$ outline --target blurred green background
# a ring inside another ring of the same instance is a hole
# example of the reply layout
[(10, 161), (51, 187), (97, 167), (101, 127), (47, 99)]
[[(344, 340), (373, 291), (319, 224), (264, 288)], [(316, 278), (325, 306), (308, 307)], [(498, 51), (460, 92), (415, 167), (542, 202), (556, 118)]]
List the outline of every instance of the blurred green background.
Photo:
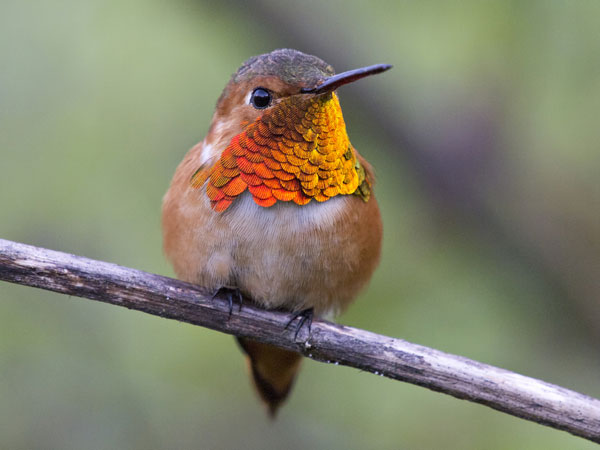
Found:
[[(600, 3), (555, 1), (371, 2), (333, 0), (329, 2), (145, 0), (34, 1), (0, 0), (0, 237), (166, 274), (173, 275), (161, 252), (160, 203), (178, 161), (207, 131), (215, 102), (229, 77), (247, 57), (287, 46), (320, 56), (341, 71), (379, 62), (393, 63), (394, 70), (339, 90), (351, 141), (374, 165), (378, 174), (377, 192), (384, 217), (385, 237), (382, 263), (370, 285), (340, 322), (459, 354), (600, 397), (600, 126)], [(250, 387), (242, 356), (230, 336), (94, 302), (0, 283), (0, 448), (13, 449), (366, 449), (593, 449), (586, 441), (470, 403), (354, 370), (306, 361), (292, 395), (276, 422), (270, 423)]]

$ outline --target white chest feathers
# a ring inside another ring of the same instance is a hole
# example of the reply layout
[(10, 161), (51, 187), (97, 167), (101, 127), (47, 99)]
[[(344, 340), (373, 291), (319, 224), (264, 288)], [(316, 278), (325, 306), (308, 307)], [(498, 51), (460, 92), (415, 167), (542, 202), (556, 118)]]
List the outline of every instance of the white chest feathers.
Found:
[(249, 193), (245, 193), (236, 200), (225, 214), (229, 214), (229, 220), (230, 226), (234, 233), (244, 236), (253, 235), (257, 233), (262, 235), (266, 233), (288, 235), (302, 233), (312, 230), (325, 230), (333, 228), (347, 206), (348, 196), (338, 196), (322, 203), (313, 200), (307, 205), (299, 206), (291, 202), (279, 202), (268, 208), (261, 207), (255, 203)]

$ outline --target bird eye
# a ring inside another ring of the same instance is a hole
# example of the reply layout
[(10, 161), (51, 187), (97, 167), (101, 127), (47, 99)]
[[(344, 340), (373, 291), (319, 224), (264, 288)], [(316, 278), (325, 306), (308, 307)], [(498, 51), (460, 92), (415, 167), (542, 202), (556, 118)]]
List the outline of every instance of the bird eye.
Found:
[(272, 98), (271, 93), (267, 90), (263, 88), (259, 87), (254, 90), (251, 95), (250, 99), (250, 103), (257, 109), (263, 109), (269, 106), (271, 102)]

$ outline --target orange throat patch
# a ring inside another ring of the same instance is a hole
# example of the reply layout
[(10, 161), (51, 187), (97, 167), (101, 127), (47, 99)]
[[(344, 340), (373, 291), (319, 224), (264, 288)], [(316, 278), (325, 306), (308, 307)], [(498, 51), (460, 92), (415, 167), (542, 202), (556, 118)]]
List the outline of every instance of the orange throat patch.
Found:
[(199, 169), (192, 177), (191, 186), (200, 189), (206, 182), (206, 191), (213, 209), (218, 212), (225, 211), (238, 196), (248, 189), (257, 205), (268, 207), (279, 201), (292, 202), (303, 206), (313, 199), (323, 202), (337, 195), (351, 195), (364, 183), (369, 183), (349, 141), (339, 102), (336, 93), (327, 96), (313, 97), (298, 95), (289, 97), (267, 110), (241, 133), (235, 136), (223, 152), (220, 158), (210, 170)]

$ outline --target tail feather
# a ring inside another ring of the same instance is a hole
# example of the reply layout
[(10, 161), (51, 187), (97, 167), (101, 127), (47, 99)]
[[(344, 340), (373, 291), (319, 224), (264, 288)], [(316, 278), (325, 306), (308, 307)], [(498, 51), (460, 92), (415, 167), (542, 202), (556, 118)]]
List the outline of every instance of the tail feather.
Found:
[(259, 395), (266, 405), (270, 416), (274, 418), (278, 409), (287, 397), (292, 387), (301, 362), (301, 355), (270, 345), (243, 338), (236, 338), (242, 349), (246, 353), (253, 383)]

